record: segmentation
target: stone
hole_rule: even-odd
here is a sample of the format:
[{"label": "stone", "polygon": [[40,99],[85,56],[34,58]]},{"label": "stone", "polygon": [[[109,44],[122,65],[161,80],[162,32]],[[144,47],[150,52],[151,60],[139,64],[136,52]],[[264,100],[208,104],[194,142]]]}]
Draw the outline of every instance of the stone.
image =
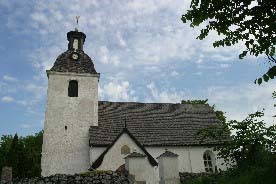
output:
[{"label": "stone", "polygon": [[1,179],[1,183],[5,183],[12,182],[12,167],[3,167],[2,170]]},{"label": "stone", "polygon": [[107,171],[109,172],[99,173],[95,173],[87,176],[79,175],[80,174],[70,175],[58,174],[47,177],[43,177],[39,178],[40,177],[30,178],[26,178],[19,180],[14,180],[13,184],[53,184],[57,183],[64,184],[68,183],[69,184],[83,184],[81,183],[90,184],[133,184],[133,182],[130,182],[128,178],[127,177],[123,175],[119,175],[112,171]]}]

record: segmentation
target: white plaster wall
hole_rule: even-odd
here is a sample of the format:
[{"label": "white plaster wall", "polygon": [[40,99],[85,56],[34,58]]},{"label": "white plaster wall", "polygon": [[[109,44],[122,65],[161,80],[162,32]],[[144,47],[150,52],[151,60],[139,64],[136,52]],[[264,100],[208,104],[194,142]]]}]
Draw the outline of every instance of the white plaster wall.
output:
[{"label": "white plaster wall", "polygon": [[[47,95],[48,95],[45,119],[42,152],[42,161],[41,165],[42,169],[42,176],[47,176],[58,173],[67,174],[73,174],[87,171],[89,167],[89,126],[97,126],[98,120],[98,83],[99,75],[66,73],[48,72],[48,88]],[[70,80],[78,80],[78,97],[68,97],[68,85]],[[67,126],[67,130],[65,130],[65,126]]]},{"label": "white plaster wall", "polygon": [[[106,150],[106,147],[90,147],[90,164],[91,166],[93,162]],[[112,169],[107,169],[110,170]]]},{"label": "white plaster wall", "polygon": [[[146,147],[146,149],[155,159],[159,156],[163,153],[164,153],[166,148],[170,151],[174,153],[179,155],[178,159],[178,163],[179,171],[182,172],[195,172],[193,173],[205,172],[204,164],[203,159],[203,153],[207,150],[212,150],[212,148],[201,146],[193,146],[187,147],[189,146],[185,146],[181,147]],[[222,165],[223,162],[224,161],[220,160],[216,162],[218,169],[225,170],[227,169],[225,165]],[[215,156],[218,153],[214,152]]]},{"label": "white plaster wall", "polygon": [[[124,145],[128,145],[130,149],[131,152],[136,151],[136,152],[144,154],[143,152],[127,134],[122,134],[122,135],[106,154],[102,163],[99,168],[96,169],[101,170],[111,170],[115,171],[120,166],[126,163],[124,158],[128,155],[125,155],[121,154],[121,147]],[[152,184],[156,184],[157,181],[159,181],[159,176],[158,167],[152,167],[149,162],[147,158],[146,159],[146,167],[143,168],[145,169],[147,176],[147,183]],[[95,161],[101,153],[105,150],[104,148],[96,147],[92,147],[90,153],[91,163]]]},{"label": "white plaster wall", "polygon": [[155,175],[155,170],[150,164],[147,160],[147,157],[140,157],[138,158],[127,158],[126,161],[126,168],[129,172],[129,174],[135,175],[135,180],[138,181],[145,181],[150,184],[155,184],[159,183],[157,182],[155,177],[151,177]]},{"label": "white plaster wall", "polygon": [[167,180],[174,180],[179,181],[179,173],[178,162],[178,158],[176,157],[162,157],[158,159],[159,167],[159,171],[160,179]]},{"label": "white plaster wall", "polygon": [[[185,146],[181,147],[146,147],[146,149],[155,159],[163,153],[165,152],[165,149],[179,155],[178,158],[178,168],[179,172],[195,172],[193,173],[205,172],[203,157],[204,152],[208,150],[212,150],[212,148],[201,146],[192,146],[190,147]],[[128,145],[133,153],[134,148],[138,153],[143,153],[135,143],[131,139],[127,134],[123,134],[113,146],[105,156],[104,161],[98,169],[101,170],[116,170],[120,166],[125,163],[124,158],[127,155],[121,155],[121,147],[124,145]],[[149,173],[153,172],[153,174],[149,174],[148,181],[154,184],[159,181],[159,167],[145,167],[144,169]],[[90,152],[91,163],[96,160],[99,156],[106,148],[97,147],[92,147]],[[226,166],[222,165],[223,161],[216,159],[216,166],[222,170],[226,170]],[[214,152],[215,156],[218,153]]]}]

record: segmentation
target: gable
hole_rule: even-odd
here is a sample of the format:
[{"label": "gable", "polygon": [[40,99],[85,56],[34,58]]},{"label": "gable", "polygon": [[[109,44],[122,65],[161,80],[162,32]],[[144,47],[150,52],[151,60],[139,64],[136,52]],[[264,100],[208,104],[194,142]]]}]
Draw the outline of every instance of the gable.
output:
[{"label": "gable", "polygon": [[115,170],[120,166],[125,163],[124,159],[126,155],[121,153],[121,148],[127,145],[130,149],[131,152],[136,151],[138,152],[146,155],[149,163],[153,166],[157,166],[158,165],[156,161],[147,151],[136,139],[125,127],[121,132],[114,140],[105,150],[92,164],[90,170],[96,169],[100,167],[101,169],[105,169],[106,166],[106,168]]}]

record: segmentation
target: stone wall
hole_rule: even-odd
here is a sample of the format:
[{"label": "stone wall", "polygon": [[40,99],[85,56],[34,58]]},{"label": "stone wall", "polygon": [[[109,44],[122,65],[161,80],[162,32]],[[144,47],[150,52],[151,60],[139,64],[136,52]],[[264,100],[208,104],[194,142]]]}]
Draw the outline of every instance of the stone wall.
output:
[{"label": "stone wall", "polygon": [[12,181],[12,167],[4,167],[3,166],[1,175],[1,179],[0,183],[7,183]]},{"label": "stone wall", "polygon": [[197,178],[208,176],[214,175],[215,174],[205,173],[191,173],[185,172],[181,172],[179,173],[180,177],[181,184],[185,184],[190,181]]},{"label": "stone wall", "polygon": [[129,180],[126,176],[120,175],[116,173],[111,171],[106,171],[108,172],[89,172],[84,174],[66,175],[62,174],[58,174],[46,177],[41,177],[31,178],[29,179],[27,178],[19,180],[15,180],[14,179],[13,184],[67,184],[65,183],[72,184],[122,184],[131,184]]}]

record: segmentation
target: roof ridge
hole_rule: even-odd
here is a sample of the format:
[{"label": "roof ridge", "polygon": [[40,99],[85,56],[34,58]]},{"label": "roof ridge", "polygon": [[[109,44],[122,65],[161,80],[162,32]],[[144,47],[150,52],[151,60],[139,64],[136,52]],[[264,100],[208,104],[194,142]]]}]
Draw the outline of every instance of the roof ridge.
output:
[{"label": "roof ridge", "polygon": [[159,102],[143,102],[127,101],[123,102],[121,101],[117,102],[113,101],[100,100],[97,102],[110,103],[117,103],[128,104],[126,103],[133,104],[159,104],[172,105],[176,105],[187,106],[191,105],[191,106],[195,105],[196,107],[196,105],[205,106],[212,107],[208,104],[189,104],[175,103],[163,102],[165,103]]}]

